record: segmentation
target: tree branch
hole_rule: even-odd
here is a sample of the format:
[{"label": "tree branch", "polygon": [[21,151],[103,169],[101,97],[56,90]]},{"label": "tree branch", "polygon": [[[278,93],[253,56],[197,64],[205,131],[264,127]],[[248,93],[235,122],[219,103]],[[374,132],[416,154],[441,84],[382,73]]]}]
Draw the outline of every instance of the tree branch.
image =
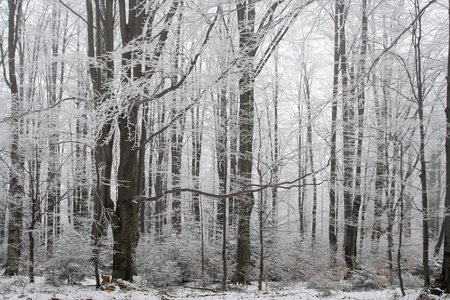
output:
[{"label": "tree branch", "polygon": [[[88,22],[85,18],[75,11],[61,0],[59,0],[60,3],[70,11],[78,17],[87,24],[88,24]],[[95,25],[94,28],[96,29]]]},{"label": "tree branch", "polygon": [[[320,172],[329,167],[330,161],[329,159],[327,165],[320,169],[316,171],[308,173],[300,177],[293,180],[276,183],[271,183],[263,185],[258,185],[257,184],[258,188],[252,188],[244,187],[244,189],[227,194],[216,194],[195,189],[191,188],[177,188],[165,191],[159,194],[152,197],[138,196],[136,200],[137,200],[139,204],[143,201],[156,201],[161,198],[168,194],[171,194],[183,192],[188,192],[195,193],[213,198],[218,198],[218,199],[235,197],[240,195],[257,192],[264,190],[268,188],[278,187],[282,187],[288,185],[292,185],[301,180],[307,177]],[[255,186],[254,184],[250,186]]]}]

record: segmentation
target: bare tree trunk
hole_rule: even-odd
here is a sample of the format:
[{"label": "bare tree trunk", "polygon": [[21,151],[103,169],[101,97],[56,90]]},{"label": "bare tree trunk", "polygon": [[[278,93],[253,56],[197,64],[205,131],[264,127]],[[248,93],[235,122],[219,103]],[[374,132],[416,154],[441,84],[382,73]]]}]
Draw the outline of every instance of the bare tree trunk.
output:
[{"label": "bare tree trunk", "polygon": [[40,170],[41,166],[39,149],[36,146],[35,157],[33,160],[29,161],[30,181],[30,187],[31,209],[30,224],[28,229],[29,249],[29,270],[28,268],[29,279],[31,283],[35,282],[34,270],[35,260],[35,241],[34,234],[35,226],[37,222],[40,203],[39,199],[40,195]]},{"label": "bare tree trunk", "polygon": [[[366,58],[368,37],[367,35],[368,28],[367,5],[367,0],[362,0],[362,18],[361,47],[358,62],[358,68],[356,82],[356,89],[355,87],[357,102],[357,115],[358,123],[356,124],[357,128],[356,163],[355,170],[355,182],[353,206],[353,223],[358,224],[360,206],[361,206],[363,196],[362,167],[362,153],[364,136],[365,102],[365,88]],[[356,245],[356,236],[353,250],[356,256],[357,252]],[[364,233],[360,232],[360,237],[361,239]]]},{"label": "bare tree trunk", "polygon": [[[171,164],[172,188],[180,188],[181,166],[181,162],[183,138],[184,124],[179,123],[177,122],[176,128],[172,128],[171,143]],[[172,214],[171,219],[172,227],[177,235],[181,234],[181,222],[182,218],[181,203],[181,192],[177,192],[173,194],[172,203]],[[172,107],[172,115],[175,115],[174,110]]]},{"label": "bare tree trunk", "polygon": [[332,101],[331,124],[330,156],[330,172],[329,195],[329,231],[328,229],[329,236],[330,258],[332,266],[336,265],[337,245],[337,229],[336,225],[338,208],[337,203],[336,182],[337,168],[336,147],[337,133],[337,114],[338,102],[337,102],[339,83],[340,57],[339,50],[339,21],[340,17],[339,12],[340,10],[338,1],[335,1],[334,26],[334,59],[333,78]]},{"label": "bare tree trunk", "polygon": [[[156,147],[157,151],[156,164],[155,189],[155,194],[160,194],[166,187],[166,179],[167,175],[166,168],[167,168],[166,163],[167,162],[165,152],[166,154],[166,138],[165,133],[161,133],[158,138],[158,143]],[[166,197],[157,200],[155,206],[155,233],[157,240],[161,240],[163,233],[164,226],[167,222],[166,217]],[[157,123],[163,125],[165,122],[165,108],[162,104],[160,110],[158,113],[159,115]]]},{"label": "bare tree trunk", "polygon": [[[216,136],[216,145],[217,167],[219,183],[219,192],[224,195],[227,191],[228,171],[228,154],[227,150],[228,138],[228,124],[227,101],[226,91],[225,87],[221,87],[218,99],[218,106],[216,110],[217,125]],[[218,202],[217,213],[217,220],[220,227],[225,230],[223,222],[227,222],[223,215],[226,214],[227,205],[226,207],[227,198],[223,198]]]},{"label": "bare tree trunk", "polygon": [[399,196],[400,206],[400,212],[399,229],[398,246],[397,257],[397,261],[398,277],[401,291],[403,297],[406,296],[403,283],[402,271],[401,264],[402,248],[403,232],[403,228],[405,213],[405,209],[403,196],[405,187],[403,172],[403,146],[404,145],[400,144],[400,192]]},{"label": "bare tree trunk", "polygon": [[[389,278],[391,286],[394,282],[394,263],[393,259],[394,243],[394,236],[393,232],[395,220],[395,204],[394,206],[395,198],[395,179],[397,175],[397,168],[395,160],[392,165],[392,169],[390,177],[390,185],[386,192],[387,222],[388,220],[387,231],[387,237],[388,247],[387,251],[388,257]],[[395,142],[394,147],[394,151],[390,157],[392,157],[397,161],[399,154],[399,146],[397,142]]]},{"label": "bare tree trunk", "polygon": [[[179,188],[181,183],[182,146],[183,144],[184,128],[185,118],[183,117],[176,121],[172,128],[171,143],[171,154],[172,162],[171,166],[172,186],[174,188]],[[172,215],[171,219],[172,223],[172,227],[177,235],[181,234],[182,211],[181,208],[181,192],[177,192],[172,195]],[[178,82],[178,77],[177,72],[181,67],[179,59],[181,38],[181,24],[182,14],[181,11],[178,15],[178,20],[179,22],[176,31],[176,37],[173,69],[174,67],[174,74],[172,77],[172,82]],[[181,94],[174,93],[172,103],[171,113],[173,118],[177,113],[177,107],[179,106],[180,102],[183,103],[183,95]],[[183,4],[183,0],[179,3]]]},{"label": "bare tree trunk", "polygon": [[[279,90],[280,81],[279,76],[278,63],[279,57],[277,51],[274,56],[275,62],[275,77],[273,97],[274,115],[274,121],[273,144],[272,148],[273,150],[272,157],[273,155],[273,167],[272,174],[273,178],[272,180],[274,184],[278,183],[279,179],[279,154],[280,150],[279,143],[279,132],[278,125],[279,121],[278,114]],[[277,228],[277,215],[278,191],[278,187],[276,186],[272,188],[272,209],[271,214],[272,220],[274,227],[274,233]]]},{"label": "bare tree trunk", "polygon": [[139,239],[139,232],[138,215],[139,207],[136,200],[137,192],[137,154],[135,149],[135,139],[131,138],[135,136],[138,111],[138,107],[133,107],[126,116],[122,116],[119,120],[120,142],[119,141],[120,152],[120,156],[117,179],[120,184],[118,187],[118,194],[113,225],[114,248],[113,249],[114,253],[113,258],[113,278],[118,278],[129,281],[133,281],[134,263],[135,250]]},{"label": "bare tree trunk", "polygon": [[316,239],[317,217],[317,179],[315,173],[313,150],[312,127],[312,120],[311,98],[311,79],[312,74],[308,74],[306,64],[303,65],[304,71],[303,69],[304,74],[303,78],[304,92],[306,100],[308,125],[307,126],[307,137],[309,162],[312,181],[313,194],[312,201],[312,218],[311,239],[311,243],[314,247]]},{"label": "bare tree trunk", "polygon": [[[200,177],[200,164],[202,149],[202,132],[203,120],[200,119],[200,108],[197,104],[192,110],[192,163],[192,174],[194,182],[194,189],[200,189],[199,175]],[[200,195],[197,193],[193,193],[194,218],[196,222],[200,222]],[[221,172],[219,169],[219,185],[221,181]]]},{"label": "bare tree trunk", "polygon": [[422,221],[423,241],[423,258],[424,280],[424,285],[427,286],[431,283],[430,279],[429,262],[429,224],[428,201],[427,173],[425,153],[425,143],[426,135],[424,125],[424,93],[422,69],[421,44],[422,35],[420,9],[418,0],[416,0],[415,5],[416,15],[418,16],[418,20],[413,29],[413,44],[415,56],[415,71],[417,88],[416,99],[418,106],[419,124],[420,146],[419,152],[420,162],[420,178],[422,190],[422,211],[423,217]]},{"label": "bare tree trunk", "polygon": [[[266,192],[262,189],[259,193],[259,207],[258,211],[259,235],[259,241],[260,245],[259,250],[259,267],[258,286],[258,290],[261,291],[262,289],[262,285],[264,278],[265,267],[264,260],[265,259],[264,255],[264,215],[266,208],[266,202],[264,194]],[[259,182],[261,188],[263,185],[263,175],[260,164],[260,153],[258,153],[258,165],[257,170],[259,177]],[[262,142],[260,137],[260,147]],[[261,151],[261,146],[260,149]]]},{"label": "bare tree trunk", "polygon": [[22,226],[24,191],[24,159],[20,145],[20,122],[19,120],[22,109],[23,101],[19,92],[16,74],[16,49],[19,34],[22,12],[22,0],[8,0],[8,77],[7,81],[11,94],[11,117],[10,121],[11,139],[11,150],[10,154],[11,164],[9,183],[9,208],[8,239],[5,275],[10,276],[17,275],[19,271],[19,267],[22,244]]},{"label": "bare tree trunk", "polygon": [[[239,47],[243,52],[243,57],[241,65],[239,84],[240,98],[238,123],[239,121],[239,146],[238,169],[239,183],[242,188],[251,185],[253,165],[252,160],[253,150],[254,106],[254,87],[253,68],[252,64],[248,62],[255,56],[256,52],[254,37],[255,5],[252,0],[237,4],[237,8],[239,35]],[[233,282],[246,283],[250,282],[249,274],[250,270],[250,218],[255,200],[252,192],[237,197],[238,215],[238,225],[236,263],[236,269],[232,279]]]},{"label": "bare tree trunk", "polygon": [[[117,174],[118,190],[115,213],[112,219],[112,227],[114,242],[113,251],[113,267],[112,278],[118,278],[132,282],[134,273],[134,260],[135,252],[139,239],[139,203],[137,199],[138,176],[137,167],[138,160],[137,139],[136,135],[137,131],[139,105],[134,103],[133,99],[128,102],[128,109],[119,116],[119,120],[118,129],[120,134],[119,141],[120,154]],[[142,8],[145,1],[130,2],[128,11],[125,6],[125,2],[121,0],[119,3],[120,25],[123,46],[129,46],[132,41],[142,39],[145,21],[147,16],[146,11]],[[129,63],[135,58],[140,56],[139,50],[131,50],[122,54],[122,65],[127,75],[125,81],[140,80],[143,76],[142,67],[140,64],[134,65]]]},{"label": "bare tree trunk", "polygon": [[[146,147],[140,147],[138,154],[138,165],[137,174],[138,178],[137,193],[141,197],[145,192],[145,163]],[[142,111],[141,128],[141,132],[139,140],[141,143],[147,139],[147,130],[146,121],[148,118],[148,106],[145,106]],[[142,201],[139,208],[139,227],[140,233],[146,233],[145,218],[146,202]]]},{"label": "bare tree trunk", "polygon": [[[48,184],[47,205],[47,255],[51,257],[53,250],[53,242],[59,231],[59,215],[60,189],[61,181],[60,177],[59,148],[59,136],[57,130],[57,115],[51,114],[49,122],[50,132],[48,140],[49,156],[47,179]],[[48,93],[48,102],[49,106],[53,106],[57,104],[58,99],[57,92],[57,83],[58,63],[56,59],[51,64],[50,72],[47,76],[48,85],[47,89]],[[60,29],[61,24],[59,11],[54,4],[51,23],[52,41],[52,55],[55,59],[58,55],[59,49],[58,39],[61,34]]]},{"label": "bare tree trunk", "polygon": [[[297,172],[297,177],[300,178],[304,175],[304,171],[302,149],[303,143],[302,134],[302,130],[303,126],[302,122],[301,101],[301,88],[299,88],[298,105],[297,103],[298,113],[298,152],[297,156],[298,162],[297,161],[298,168]],[[297,196],[299,217],[299,224],[300,240],[303,241],[305,237],[305,231],[304,208],[304,199],[305,189],[303,183],[303,179],[298,186]]]},{"label": "bare tree trunk", "polygon": [[[95,3],[95,20],[94,17],[94,9],[92,5],[92,0],[86,0],[87,15],[88,47],[88,57],[98,60],[99,63],[90,65],[89,70],[93,88],[95,106],[99,106],[111,96],[108,87],[109,81],[114,77],[114,62],[106,57],[114,48],[113,35],[114,31],[113,27],[114,19],[113,3],[109,1],[100,3],[105,8],[104,12],[99,6],[100,4],[97,0]],[[99,267],[101,251],[103,247],[102,240],[107,234],[107,227],[114,205],[111,199],[110,192],[110,186],[112,170],[113,154],[113,147],[114,141],[112,136],[110,136],[112,120],[108,120],[101,126],[99,134],[95,143],[94,154],[96,177],[96,184],[94,193],[94,220],[91,233],[93,250],[92,251],[92,258],[94,266],[97,287],[100,287],[100,280]],[[96,30],[94,35],[94,27]],[[104,65],[105,67],[97,67]]]},{"label": "bare tree trunk", "polygon": [[431,154],[428,173],[427,172],[428,180],[429,206],[429,219],[430,233],[433,239],[434,238],[438,237],[440,232],[440,196],[441,192],[440,175],[440,167],[441,163],[440,158],[440,153],[435,152]]},{"label": "bare tree trunk", "polygon": [[339,19],[338,27],[339,39],[339,53],[341,65],[343,105],[342,109],[343,119],[343,178],[344,210],[344,244],[345,260],[348,271],[346,277],[351,276],[352,272],[356,267],[356,242],[358,227],[358,219],[356,218],[357,212],[353,206],[354,178],[353,174],[354,168],[355,155],[354,110],[351,99],[352,96],[349,90],[349,83],[347,67],[346,41],[345,30],[345,1],[338,0],[337,15]]},{"label": "bare tree trunk", "polygon": [[[445,184],[446,188],[445,199],[444,228],[444,249],[442,269],[442,279],[441,288],[444,289],[446,293],[450,293],[450,214],[448,213],[450,210],[450,189],[448,188],[450,185],[450,25],[449,23],[448,34],[448,45],[447,72],[446,80],[447,82],[447,93],[445,115],[446,113],[446,137],[445,141],[446,159],[446,180]],[[450,21],[450,6],[449,4],[448,12],[448,16]],[[450,4],[450,1],[447,2]]]},{"label": "bare tree trunk", "polygon": [[433,255],[434,257],[438,257],[440,252],[441,247],[443,242],[444,236],[444,234],[445,224],[443,219],[442,223],[441,228],[439,232],[438,241],[437,241],[434,249],[434,253]]},{"label": "bare tree trunk", "polygon": [[[74,228],[80,233],[85,222],[89,217],[88,205],[89,195],[87,179],[88,170],[87,165],[88,156],[87,147],[83,140],[87,135],[86,115],[84,113],[81,118],[77,118],[76,123],[76,136],[78,141],[75,146],[74,174],[74,178],[78,183],[74,190],[72,206]],[[76,106],[82,110],[81,105],[80,103]]]}]

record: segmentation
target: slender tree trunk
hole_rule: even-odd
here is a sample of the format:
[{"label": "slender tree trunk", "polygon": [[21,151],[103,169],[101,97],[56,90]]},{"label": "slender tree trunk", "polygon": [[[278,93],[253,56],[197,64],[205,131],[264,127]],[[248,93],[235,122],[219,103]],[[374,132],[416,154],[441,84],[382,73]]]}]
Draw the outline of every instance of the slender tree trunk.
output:
[{"label": "slender tree trunk", "polygon": [[[390,284],[393,284],[394,276],[394,263],[393,259],[394,243],[394,235],[393,231],[395,222],[395,204],[394,206],[395,198],[395,185],[396,187],[395,179],[397,175],[397,168],[395,160],[392,165],[392,169],[390,179],[390,184],[389,188],[386,192],[387,222],[388,220],[387,231],[387,237],[388,247],[387,252],[388,256],[388,260],[389,276]],[[393,157],[396,161],[399,156],[399,146],[397,142],[395,142],[394,147],[394,151],[390,157]]]},{"label": "slender tree trunk", "polygon": [[[57,130],[57,115],[51,115],[49,122],[50,132],[48,140],[49,156],[47,179],[48,183],[47,206],[47,255],[51,257],[53,250],[53,242],[56,237],[59,230],[59,218],[58,213],[59,209],[60,187],[59,145],[59,138]],[[48,102],[49,106],[53,106],[57,104],[57,79],[58,63],[56,59],[59,50],[58,39],[61,34],[59,30],[60,24],[60,18],[59,13],[56,7],[53,7],[51,26],[52,38],[52,56],[55,58],[51,65],[48,81]]]},{"label": "slender tree trunk", "polygon": [[[442,269],[442,279],[441,288],[445,290],[446,293],[450,293],[450,214],[448,213],[450,210],[450,189],[447,187],[450,187],[450,24],[449,22],[448,33],[448,45],[447,72],[446,80],[447,82],[447,93],[445,115],[446,113],[446,137],[445,141],[446,159],[446,183],[445,203],[444,224],[444,249]],[[449,6],[448,13],[449,21],[450,19],[450,1],[448,1]]]},{"label": "slender tree trunk", "polygon": [[[274,114],[274,121],[273,144],[273,171],[272,169],[273,177],[272,181],[275,185],[279,181],[278,176],[279,178],[279,132],[278,125],[279,121],[278,114],[279,90],[279,72],[278,67],[279,61],[278,48],[277,46],[277,51],[274,56],[275,64],[275,79],[273,96]],[[277,228],[277,214],[278,192],[278,187],[276,186],[272,188],[272,209],[271,213],[272,221],[274,226],[274,230],[278,229]]]},{"label": "slender tree trunk", "polygon": [[402,253],[403,231],[403,227],[405,214],[404,211],[405,210],[403,197],[404,193],[405,186],[403,172],[403,145],[400,144],[400,183],[401,181],[400,188],[399,200],[400,202],[400,212],[399,229],[398,246],[397,257],[397,261],[398,277],[401,291],[403,297],[406,296],[403,283],[402,271],[401,264]]},{"label": "slender tree trunk", "polygon": [[424,279],[424,285],[427,286],[431,283],[430,279],[429,262],[429,223],[428,202],[427,171],[425,155],[425,142],[426,136],[424,124],[424,91],[422,74],[421,39],[422,39],[421,18],[419,15],[420,11],[419,2],[416,0],[415,3],[416,15],[419,16],[416,24],[413,30],[413,42],[415,57],[415,71],[417,88],[416,97],[418,108],[417,110],[419,118],[419,124],[420,146],[419,152],[420,162],[420,178],[422,190],[421,196],[422,202],[422,213],[423,217],[422,221],[423,243],[423,257]]},{"label": "slender tree trunk", "polygon": [[[145,190],[145,163],[146,147],[140,147],[138,154],[138,165],[137,174],[138,178],[137,193],[140,196],[144,194]],[[140,144],[147,139],[147,134],[146,119],[148,115],[148,107],[144,107],[142,111],[141,129],[140,140]],[[146,232],[145,220],[145,216],[146,202],[142,201],[140,205],[139,212],[139,228],[141,234]]]},{"label": "slender tree trunk", "polygon": [[[171,146],[171,165],[172,187],[175,188],[179,188],[181,183],[180,181],[181,173],[181,163],[183,136],[183,124],[179,124],[179,125],[172,129]],[[173,194],[172,203],[172,215],[171,217],[172,227],[177,235],[181,234],[181,221],[182,217],[181,204],[181,192],[177,192]]]},{"label": "slender tree trunk", "polygon": [[[297,161],[298,168],[297,172],[297,177],[300,178],[302,177],[304,173],[302,149],[303,143],[302,134],[303,126],[302,122],[301,101],[301,87],[298,88],[299,91],[297,107],[298,111],[298,152],[297,156],[298,162]],[[304,209],[304,195],[305,189],[303,184],[299,184],[297,192],[298,207],[299,217],[299,225],[300,239],[302,242],[305,237],[305,232]],[[300,182],[303,183],[303,181]]]},{"label": "slender tree trunk", "polygon": [[[221,194],[225,194],[227,190],[228,170],[228,155],[227,151],[228,135],[228,124],[227,103],[226,90],[222,86],[218,99],[219,104],[216,112],[217,116],[217,126],[216,147],[217,165],[219,184],[219,190]],[[217,214],[217,219],[220,227],[224,230],[224,224],[223,222],[227,220],[223,216],[226,212],[226,198],[222,198],[218,203]]]},{"label": "slender tree trunk", "polygon": [[330,172],[329,195],[329,231],[328,229],[329,236],[330,258],[332,266],[336,265],[337,247],[337,226],[336,228],[338,206],[337,205],[336,180],[337,170],[336,145],[337,135],[337,112],[338,104],[337,102],[339,83],[340,57],[339,52],[339,5],[338,1],[335,1],[334,28],[334,59],[333,78],[332,101],[331,124],[330,156]]},{"label": "slender tree trunk", "polygon": [[316,245],[315,244],[316,238],[317,216],[317,179],[315,173],[313,150],[312,129],[312,115],[310,94],[310,90],[311,84],[310,82],[311,78],[309,78],[306,70],[306,66],[304,66],[305,70],[304,71],[304,83],[306,102],[308,117],[307,136],[307,140],[309,152],[309,161],[312,180],[313,195],[312,200],[313,205],[312,206],[312,217],[311,240],[312,246]]},{"label": "slender tree trunk", "polygon": [[[182,146],[183,145],[184,125],[184,117],[178,120],[174,125],[172,129],[171,144],[171,154],[172,162],[171,166],[172,186],[174,188],[179,188],[181,183]],[[175,192],[172,197],[172,227],[177,235],[181,234],[182,211],[181,208],[181,192]],[[181,11],[178,15],[178,21],[179,21],[176,32],[176,41],[173,66],[174,68],[174,74],[172,77],[172,82],[178,82],[177,70],[181,68],[179,60],[181,39],[181,21],[182,15]],[[174,92],[171,111],[173,118],[177,113],[177,107],[179,106],[180,102],[183,103],[183,95]]]},{"label": "slender tree trunk", "polygon": [[439,232],[438,241],[437,241],[434,249],[434,253],[433,255],[434,257],[438,257],[440,252],[441,247],[443,242],[444,236],[444,232],[445,224],[443,219],[442,223],[441,228]]},{"label": "slender tree trunk", "polygon": [[[265,205],[266,207],[264,196],[264,190],[259,191],[259,208],[258,212],[259,234],[259,241],[260,245],[259,252],[259,267],[258,286],[258,290],[261,291],[262,289],[262,285],[264,278],[264,271],[265,273],[264,266],[265,268],[264,261],[265,257],[264,256],[264,219]],[[264,185],[263,184],[263,176],[260,167],[258,167],[259,181],[260,186]]]},{"label": "slender tree trunk", "polygon": [[[74,169],[74,178],[78,183],[74,190],[72,206],[73,218],[73,223],[75,230],[82,233],[83,226],[89,217],[88,205],[89,195],[87,179],[88,170],[87,165],[88,156],[87,147],[83,140],[87,135],[86,115],[84,114],[76,120],[76,132],[77,142],[75,145],[75,157],[73,169]],[[76,106],[80,109],[85,109],[79,104]]]},{"label": "slender tree trunk", "polygon": [[[158,143],[156,149],[157,149],[156,168],[157,169],[155,179],[155,194],[160,194],[166,187],[166,178],[167,174],[166,169],[166,154],[165,156],[166,148],[166,138],[165,133],[161,133],[158,138]],[[163,234],[164,226],[167,222],[166,217],[166,198],[164,197],[157,200],[155,206],[155,233],[157,240],[161,240]],[[165,122],[165,108],[162,104],[159,112],[158,122],[156,123],[163,125]]]},{"label": "slender tree trunk", "polygon": [[[362,162],[362,154],[364,135],[365,104],[365,88],[366,84],[365,81],[366,69],[365,67],[366,63],[367,43],[368,39],[367,34],[368,29],[367,6],[367,0],[362,0],[362,21],[361,44],[358,63],[359,70],[357,71],[356,88],[355,87],[357,102],[357,121],[358,119],[357,128],[356,154],[355,179],[354,197],[353,204],[352,221],[358,229],[359,216],[360,212],[360,207],[363,201]],[[353,251],[357,256],[356,239],[356,235],[354,238],[355,239]],[[360,231],[360,240],[364,234]]]},{"label": "slender tree trunk", "polygon": [[[192,163],[192,174],[194,182],[194,189],[200,189],[199,175],[200,177],[200,167],[202,148],[202,132],[203,120],[200,120],[200,107],[197,105],[192,111]],[[196,222],[200,222],[200,195],[197,193],[193,193],[194,218]],[[221,172],[219,169],[219,185],[221,178]]]},{"label": "slender tree trunk", "polygon": [[35,241],[34,232],[36,223],[38,219],[37,215],[39,208],[40,203],[39,199],[40,195],[40,171],[41,165],[39,155],[40,155],[38,147],[36,147],[35,155],[35,159],[29,162],[30,180],[30,186],[31,208],[30,217],[31,221],[28,229],[29,249],[29,267],[28,271],[30,283],[35,282],[34,270],[35,260]]}]

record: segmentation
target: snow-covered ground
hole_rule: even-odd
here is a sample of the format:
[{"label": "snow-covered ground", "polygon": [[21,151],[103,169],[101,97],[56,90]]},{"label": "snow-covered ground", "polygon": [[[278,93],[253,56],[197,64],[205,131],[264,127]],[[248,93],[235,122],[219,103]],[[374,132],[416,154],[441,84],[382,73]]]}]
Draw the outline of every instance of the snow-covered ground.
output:
[{"label": "snow-covered ground", "polygon": [[304,284],[299,284],[287,286],[280,288],[270,288],[270,283],[267,291],[258,292],[256,283],[255,285],[233,287],[230,291],[220,292],[213,289],[201,289],[188,286],[174,288],[162,289],[141,288],[137,285],[131,285],[126,289],[121,289],[116,286],[114,291],[96,290],[92,280],[86,281],[81,285],[64,285],[56,287],[52,285],[45,284],[42,277],[36,277],[36,283],[28,283],[27,278],[18,276],[12,278],[0,277],[0,299],[15,299],[36,300],[41,299],[82,300],[93,299],[91,300],[133,299],[137,300],[144,299],[149,300],[158,299],[201,299],[206,300],[225,299],[229,300],[240,299],[282,299],[286,300],[295,299],[362,299],[366,300],[373,299],[417,299],[420,293],[419,289],[411,290],[407,290],[407,296],[402,297],[399,289],[392,289],[377,291],[355,292],[349,292],[331,291],[323,292],[311,289],[307,289]]}]

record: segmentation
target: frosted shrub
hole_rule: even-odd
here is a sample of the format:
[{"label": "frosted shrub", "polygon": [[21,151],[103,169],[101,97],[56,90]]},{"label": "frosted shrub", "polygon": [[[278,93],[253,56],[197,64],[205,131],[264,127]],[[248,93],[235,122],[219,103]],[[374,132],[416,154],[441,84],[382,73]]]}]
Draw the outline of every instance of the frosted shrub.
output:
[{"label": "frosted shrub", "polygon": [[316,278],[316,276],[324,270],[328,269],[328,259],[317,259],[317,257],[321,257],[328,258],[327,247],[317,244],[312,250],[310,242],[301,242],[291,237],[281,237],[280,239],[268,248],[266,258],[265,257],[267,279],[271,281],[307,281],[311,278]]},{"label": "frosted shrub", "polygon": [[265,260],[266,276],[269,281],[296,281],[301,280],[303,274],[300,267],[300,263],[303,259],[293,244],[285,243],[278,243],[278,245],[274,245],[267,250],[267,255],[265,256]]},{"label": "frosted shrub", "polygon": [[[429,261],[429,268],[430,278],[434,278],[438,277],[442,269],[442,259],[434,257],[431,257]],[[423,279],[424,275],[423,264],[422,262],[417,262],[419,263],[415,264],[411,271],[412,276],[413,275],[418,276]]]},{"label": "frosted shrub", "polygon": [[365,266],[361,266],[360,268],[354,271],[351,278],[350,278],[345,285],[340,287],[344,290],[353,291],[359,291],[378,290],[386,288],[387,284],[386,279],[384,276],[378,274],[373,270]]},{"label": "frosted shrub", "polygon": [[403,284],[405,288],[410,289],[415,289],[423,287],[423,279],[420,278],[407,272],[403,272],[405,273],[402,273]]},{"label": "frosted shrub", "polygon": [[177,265],[177,262],[164,259],[155,264],[149,263],[140,267],[142,280],[145,285],[150,285],[160,287],[166,287],[180,284],[182,279],[182,274],[180,269]]},{"label": "frosted shrub", "polygon": [[81,281],[87,276],[93,274],[93,271],[90,262],[89,235],[84,235],[88,238],[82,236],[76,232],[72,231],[69,231],[64,233],[58,241],[54,245],[54,251],[52,257],[46,262],[46,273],[45,282],[51,284],[56,285],[65,284],[63,283],[72,284],[78,283]]},{"label": "frosted shrub", "polygon": [[[178,285],[183,282],[194,281],[202,278],[201,239],[191,234],[186,233],[176,237],[170,237],[162,242],[153,241],[150,237],[142,237],[137,250],[136,266],[139,274],[144,285],[164,287]],[[215,251],[213,247],[205,245],[205,278],[208,282],[219,278],[219,271],[221,267],[220,252]]]}]

